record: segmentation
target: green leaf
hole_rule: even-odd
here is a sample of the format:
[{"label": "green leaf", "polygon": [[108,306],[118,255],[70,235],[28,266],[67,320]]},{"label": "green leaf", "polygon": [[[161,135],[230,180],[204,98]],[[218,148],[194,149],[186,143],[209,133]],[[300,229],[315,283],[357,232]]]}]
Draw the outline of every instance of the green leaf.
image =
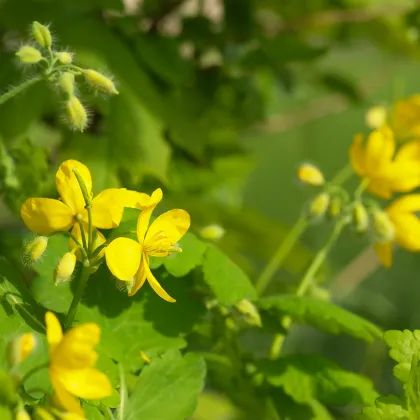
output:
[{"label": "green leaf", "polygon": [[420,373],[419,354],[415,354],[412,359],[410,372],[409,379],[406,385],[404,386],[408,409],[410,415],[410,419],[416,420],[420,420]]},{"label": "green leaf", "polygon": [[163,355],[161,359],[153,359],[151,363],[143,369],[129,400],[129,408],[125,420],[149,419],[160,420],[185,420],[193,414],[197,403],[197,399],[203,388],[206,371],[204,360],[196,355],[188,354],[183,357],[176,351],[172,351]]},{"label": "green leaf", "polygon": [[203,269],[205,282],[209,285],[216,297],[222,305],[233,305],[244,299],[254,300],[258,298],[255,288],[246,274],[220,250],[213,245],[209,244],[204,257],[204,262]]},{"label": "green leaf", "polygon": [[393,371],[395,377],[404,383],[409,380],[412,360],[414,355],[418,356],[420,353],[420,330],[409,331],[409,330],[400,331],[396,330],[391,330],[384,333],[384,340],[390,348],[389,354],[392,359],[398,362]]},{"label": "green leaf", "polygon": [[90,420],[102,420],[105,418],[104,417],[98,408],[90,404],[85,402],[84,404],[83,402],[83,408],[85,412],[86,418]]},{"label": "green leaf", "polygon": [[373,324],[366,320],[346,310],[331,303],[308,297],[298,297],[294,295],[281,295],[264,298],[259,302],[259,306],[264,309],[278,313],[279,316],[288,315],[296,322],[309,324],[319,329],[332,334],[345,334],[370,342],[382,335],[381,330]]},{"label": "green leaf", "polygon": [[175,277],[182,277],[186,275],[196,267],[202,264],[203,256],[207,246],[206,244],[191,233],[187,233],[179,242],[182,252],[180,253],[175,253],[163,259],[165,267],[169,273]]},{"label": "green leaf", "polygon": [[355,420],[409,420],[409,415],[407,410],[403,406],[401,400],[396,397],[391,395],[392,396],[382,397],[378,398],[375,402],[375,405],[371,407],[365,407],[362,412],[362,414],[358,415]]},{"label": "green leaf", "polygon": [[337,365],[331,361],[320,356],[312,355],[293,355],[274,360],[265,360],[261,362],[260,368],[266,377],[268,382],[275,386],[283,388],[286,393],[298,403],[309,403],[313,400],[318,400],[324,404],[335,405],[346,405],[351,403],[368,404],[372,404],[378,396],[377,392],[373,388],[372,382],[367,378],[361,375],[343,370]]},{"label": "green leaf", "polygon": [[326,73],[320,76],[320,80],[321,84],[331,91],[335,93],[339,93],[345,96],[350,100],[356,102],[360,102],[362,99],[362,93],[358,88],[351,80],[344,76],[339,74],[330,73]]}]

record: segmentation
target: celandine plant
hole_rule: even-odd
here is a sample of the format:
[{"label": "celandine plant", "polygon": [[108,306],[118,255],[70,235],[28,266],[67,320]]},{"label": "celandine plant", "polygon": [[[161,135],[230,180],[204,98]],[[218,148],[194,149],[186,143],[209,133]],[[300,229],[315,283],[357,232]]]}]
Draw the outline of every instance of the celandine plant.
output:
[{"label": "celandine plant", "polygon": [[[345,228],[368,236],[383,266],[392,267],[392,248],[397,245],[413,252],[420,251],[419,195],[412,192],[420,185],[420,148],[418,119],[410,117],[420,102],[416,96],[398,102],[391,111],[377,107],[368,113],[367,120],[373,130],[366,138],[357,134],[350,148],[350,164],[329,182],[315,165],[305,163],[299,167],[298,178],[317,192],[303,208],[297,222],[254,282],[214,244],[226,233],[222,226],[192,227],[200,236],[190,232],[190,217],[187,211],[174,208],[155,217],[156,206],[165,203],[160,187],[150,194],[121,188],[108,188],[94,196],[92,178],[88,167],[76,160],[62,161],[56,173],[57,198],[27,198],[20,209],[21,218],[32,234],[23,247],[23,261],[34,274],[27,283],[19,270],[4,257],[0,257],[0,418],[22,420],[100,420],[184,420],[192,418],[204,390],[222,396],[236,407],[230,418],[255,420],[356,418],[370,420],[420,419],[419,367],[420,331],[382,331],[377,326],[329,301],[329,292],[318,285],[316,276]],[[380,397],[369,378],[344,369],[321,355],[284,353],[284,343],[291,328],[299,322],[331,334],[342,334],[368,342],[383,338],[397,364],[393,373],[403,384],[401,396]],[[36,22],[32,25],[35,45],[22,45],[17,54],[22,63],[38,66],[39,75],[1,97],[1,103],[40,80],[54,83],[66,97],[67,114],[73,128],[83,131],[88,117],[75,92],[76,80],[81,75],[99,91],[116,95],[114,83],[95,71],[74,66],[71,52],[54,51],[50,29]],[[328,221],[332,232],[297,284],[288,293],[266,296],[269,284],[303,233],[313,225]],[[270,337],[270,345],[252,349],[244,345],[243,335]],[[354,173],[360,177],[359,187],[351,193],[342,185]]]}]

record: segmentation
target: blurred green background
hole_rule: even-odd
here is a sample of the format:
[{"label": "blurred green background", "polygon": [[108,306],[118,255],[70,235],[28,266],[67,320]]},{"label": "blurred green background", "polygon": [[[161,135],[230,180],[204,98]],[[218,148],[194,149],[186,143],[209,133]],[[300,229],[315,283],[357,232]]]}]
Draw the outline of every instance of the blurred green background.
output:
[{"label": "blurred green background", "polygon": [[[31,21],[49,23],[58,43],[76,53],[76,61],[83,66],[96,68],[114,77],[121,95],[108,99],[83,91],[79,94],[90,109],[91,125],[84,134],[72,132],[63,120],[60,94],[42,84],[0,107],[0,130],[1,218],[0,251],[19,263],[19,244],[25,230],[18,218],[19,205],[29,196],[54,196],[54,172],[62,159],[79,159],[92,170],[95,191],[119,185],[148,192],[161,185],[166,195],[166,207],[181,206],[191,213],[195,232],[209,223],[219,223],[227,232],[219,244],[254,280],[291,227],[313,191],[297,183],[295,175],[298,164],[308,161],[317,164],[329,179],[348,163],[348,148],[355,133],[367,130],[363,115],[373,104],[391,105],[397,99],[420,91],[419,65],[420,49],[420,7],[412,0],[83,0],[0,0],[0,86],[4,89],[30,76],[31,71],[18,65],[13,53],[26,40]],[[370,319],[385,329],[418,329],[420,322],[418,256],[398,251],[392,270],[382,269],[369,249],[369,240],[346,232],[332,253],[320,279],[328,282],[331,299]],[[285,350],[325,354],[346,368],[370,375],[380,393],[399,392],[384,343],[365,345],[348,338],[330,337],[309,328],[294,328]],[[280,292],[292,287],[328,234],[331,225],[321,224],[310,229],[276,276],[267,293]],[[206,393],[201,399],[194,420],[230,420],[232,408],[216,395]],[[268,344],[267,337],[245,336],[244,345],[265,351]],[[356,178],[346,184],[350,190],[358,184]]]}]

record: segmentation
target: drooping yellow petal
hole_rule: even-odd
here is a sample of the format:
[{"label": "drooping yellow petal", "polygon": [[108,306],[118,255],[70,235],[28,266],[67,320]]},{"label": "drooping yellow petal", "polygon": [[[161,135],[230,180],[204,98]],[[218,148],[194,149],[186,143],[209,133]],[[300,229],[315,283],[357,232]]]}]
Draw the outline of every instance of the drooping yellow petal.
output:
[{"label": "drooping yellow petal", "polygon": [[410,161],[403,163],[394,163],[388,170],[388,180],[382,180],[383,184],[387,184],[390,190],[396,192],[409,192],[416,188],[420,185],[420,162],[415,163]]},{"label": "drooping yellow petal", "polygon": [[382,165],[391,162],[395,152],[395,141],[393,133],[388,127],[384,127],[373,131],[368,137],[365,148],[365,162],[366,168],[369,172],[373,172],[381,168]]},{"label": "drooping yellow petal", "polygon": [[148,263],[144,262],[144,268],[148,282],[153,289],[160,297],[166,301],[170,302],[172,303],[177,301],[169,295],[162,287],[156,279],[152,273],[148,264]]},{"label": "drooping yellow petal", "polygon": [[120,199],[124,207],[142,209],[146,208],[148,204],[151,197],[147,194],[135,191],[125,189],[121,189],[122,194]]},{"label": "drooping yellow petal", "polygon": [[50,370],[50,375],[55,394],[54,393],[54,398],[61,408],[68,412],[77,414],[83,418],[85,418],[84,413],[79,401],[65,389],[61,382],[60,377],[61,372],[59,371]]},{"label": "drooping yellow petal", "polygon": [[71,208],[62,202],[58,200],[46,198],[32,198],[25,201],[21,208],[21,217],[26,226],[33,232],[36,233],[46,235],[59,231],[67,231],[74,224],[74,214]]},{"label": "drooping yellow petal", "polygon": [[378,242],[374,244],[374,250],[376,254],[381,262],[386,268],[390,268],[392,265],[392,243],[390,242],[384,243],[380,243]]},{"label": "drooping yellow petal", "polygon": [[56,316],[52,312],[48,312],[45,314],[46,332],[47,340],[49,345],[50,353],[52,353],[57,346],[61,341],[63,337],[63,334],[61,326]]},{"label": "drooping yellow petal", "polygon": [[393,201],[387,209],[387,213],[390,215],[391,219],[394,215],[397,216],[402,213],[412,213],[420,211],[420,194],[410,194],[401,197]]},{"label": "drooping yellow petal", "polygon": [[85,206],[85,201],[77,179],[73,171],[73,168],[77,170],[85,184],[89,195],[91,195],[92,187],[92,182],[91,175],[88,168],[81,163],[75,160],[67,160],[61,164],[56,174],[56,183],[57,189],[65,204],[66,204],[76,213],[83,213]]},{"label": "drooping yellow petal", "polygon": [[161,233],[168,238],[171,244],[176,244],[184,235],[190,227],[190,216],[185,210],[179,209],[173,209],[162,214],[156,218],[148,229],[145,240],[145,244],[148,244]]},{"label": "drooping yellow petal", "polygon": [[351,146],[349,150],[349,156],[351,164],[354,170],[358,175],[362,177],[366,175],[365,160],[364,152],[362,144],[363,144],[363,135],[360,133],[355,135]]},{"label": "drooping yellow petal", "polygon": [[139,267],[141,258],[142,246],[137,242],[131,239],[122,237],[114,240],[108,245],[105,252],[106,262],[108,267],[114,276],[123,281],[128,281],[132,279],[136,273]]},{"label": "drooping yellow petal", "polygon": [[400,215],[389,215],[395,227],[395,240],[399,245],[408,250],[414,252],[420,252],[420,221],[418,217],[413,214],[402,214]]},{"label": "drooping yellow petal", "polygon": [[162,199],[163,195],[160,188],[153,192],[145,207],[139,216],[137,224],[137,236],[140,243],[143,243],[145,236],[149,223],[151,215],[154,209],[157,205]]},{"label": "drooping yellow petal", "polygon": [[146,275],[145,264],[148,264],[149,262],[148,256],[144,253],[143,254],[142,259],[140,263],[140,267],[135,276],[134,283],[132,288],[128,294],[129,296],[133,296],[144,284],[146,280]]},{"label": "drooping yellow petal", "polygon": [[105,189],[92,200],[92,207],[91,211],[92,217],[92,222],[93,226],[103,229],[109,229],[117,227],[121,221],[124,209],[121,197],[122,197],[121,190],[117,188]]}]

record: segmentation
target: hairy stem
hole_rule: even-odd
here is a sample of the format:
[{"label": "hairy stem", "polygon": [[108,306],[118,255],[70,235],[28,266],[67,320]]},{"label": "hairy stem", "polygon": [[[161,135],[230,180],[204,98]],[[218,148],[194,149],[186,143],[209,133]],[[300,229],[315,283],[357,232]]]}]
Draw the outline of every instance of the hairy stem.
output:
[{"label": "hairy stem", "polygon": [[0,105],[4,103],[15,96],[27,89],[33,85],[44,79],[44,76],[38,76],[30,79],[10,89],[2,95],[0,97]]}]

